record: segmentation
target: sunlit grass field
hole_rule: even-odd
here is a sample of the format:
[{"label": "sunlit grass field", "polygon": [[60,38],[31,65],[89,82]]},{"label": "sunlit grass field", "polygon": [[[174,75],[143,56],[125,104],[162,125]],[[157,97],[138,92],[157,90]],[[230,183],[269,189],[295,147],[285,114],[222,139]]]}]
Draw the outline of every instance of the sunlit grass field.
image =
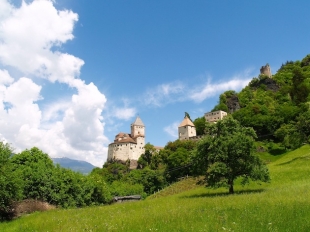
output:
[{"label": "sunlit grass field", "polygon": [[[183,192],[166,189],[169,193],[151,197],[143,201],[109,205],[108,206],[84,208],[80,209],[54,210],[47,212],[28,215],[11,222],[0,223],[0,231],[131,231],[248,231],[310,231],[310,146],[306,145],[301,148],[277,157],[269,157],[272,161],[268,164],[271,176],[271,183],[258,184],[254,183],[244,187],[236,185],[234,195],[227,194],[228,189],[220,189],[214,190],[199,186]],[[264,154],[264,159],[268,159],[268,154]]]}]

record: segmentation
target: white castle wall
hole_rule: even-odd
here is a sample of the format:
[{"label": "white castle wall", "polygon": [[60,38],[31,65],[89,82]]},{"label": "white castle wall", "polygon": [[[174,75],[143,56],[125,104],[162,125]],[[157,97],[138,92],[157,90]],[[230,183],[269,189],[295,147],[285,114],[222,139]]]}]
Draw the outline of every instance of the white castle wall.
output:
[{"label": "white castle wall", "polygon": [[187,125],[188,126],[179,127],[178,129],[179,135],[179,139],[181,140],[190,139],[188,138],[192,137],[196,136],[196,131],[195,127]]},{"label": "white castle wall", "polygon": [[227,113],[224,111],[218,110],[220,111],[208,112],[210,113],[205,113],[205,118],[207,122],[213,123],[223,119],[226,115],[227,117]]}]

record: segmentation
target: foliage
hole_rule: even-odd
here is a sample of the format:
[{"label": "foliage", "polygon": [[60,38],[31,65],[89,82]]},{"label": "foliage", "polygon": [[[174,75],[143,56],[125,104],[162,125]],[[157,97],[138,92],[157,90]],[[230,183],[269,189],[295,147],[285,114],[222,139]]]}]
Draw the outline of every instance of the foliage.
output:
[{"label": "foliage", "polygon": [[148,168],[146,168],[142,170],[133,170],[124,178],[124,182],[134,184],[141,184],[143,187],[143,191],[148,195],[152,194],[159,189],[161,189],[166,186],[166,181],[164,177],[162,172],[157,170],[152,170]]},{"label": "foliage", "polygon": [[85,176],[81,173],[75,172],[69,169],[61,168],[59,165],[55,166],[47,154],[35,147],[28,150],[22,151],[21,153],[14,155],[11,159],[12,168],[10,173],[13,177],[15,173],[20,173],[19,180],[21,182],[20,186],[22,187],[22,199],[34,199],[50,203],[51,204],[64,207],[79,207],[96,204],[104,204],[110,202],[112,198],[106,183],[104,179],[95,177],[97,176]]},{"label": "foliage", "polygon": [[140,157],[138,160],[138,162],[139,168],[143,168],[148,167],[154,170],[158,168],[160,161],[160,159],[158,155],[158,151],[156,149],[152,144],[148,143],[144,146],[145,151]]},{"label": "foliage", "polygon": [[198,136],[200,136],[205,134],[205,128],[206,120],[204,116],[200,117],[199,117],[195,119],[193,123],[194,123],[196,130],[197,137]]},{"label": "foliage", "polygon": [[307,111],[300,114],[299,115],[296,119],[296,121],[292,121],[288,123],[284,124],[282,124],[280,128],[275,132],[275,136],[281,141],[282,141],[283,146],[288,149],[295,149],[299,147],[304,143],[309,143],[310,133],[310,111]]},{"label": "foliage", "polygon": [[307,80],[306,79],[306,75],[305,75],[300,67],[297,67],[293,70],[292,85],[290,93],[290,94],[294,103],[297,105],[298,105],[307,101],[310,91],[309,81]]},{"label": "foliage", "polygon": [[111,194],[114,196],[121,196],[136,195],[140,195],[145,196],[145,194],[143,190],[143,186],[140,184],[134,184],[123,181],[114,181],[111,185]]},{"label": "foliage", "polygon": [[228,116],[222,120],[214,124],[208,126],[207,130],[207,134],[198,144],[196,154],[194,158],[197,168],[201,174],[205,174],[207,185],[213,187],[229,187],[229,193],[233,193],[234,180],[241,176],[243,184],[248,183],[250,179],[255,181],[258,180],[266,182],[269,178],[268,169],[254,153],[255,151],[254,140],[256,137],[254,130],[251,128],[242,127],[239,122],[235,120],[232,117]]},{"label": "foliage", "polygon": [[191,121],[191,118],[188,112],[185,112],[185,117],[183,118],[187,118],[186,117],[190,119]]},{"label": "foliage", "polygon": [[122,179],[125,175],[129,173],[129,167],[127,163],[125,164],[116,160],[111,160],[113,161],[107,162],[104,164],[102,169],[96,168],[93,170],[91,174],[97,173],[103,177],[105,181],[111,184],[113,182]]},{"label": "foliage", "polygon": [[166,164],[165,171],[165,176],[168,182],[172,182],[177,180],[179,178],[192,174],[191,163],[191,152],[195,149],[196,145],[196,141],[192,140],[177,140],[173,142],[168,142],[166,146],[160,151],[160,155],[162,159],[162,161]]},{"label": "foliage", "polygon": [[21,153],[17,154],[12,157],[12,162],[14,166],[14,171],[19,170],[22,174],[24,182],[23,195],[25,199],[29,198],[30,199],[37,199],[45,201],[49,201],[50,189],[50,185],[52,184],[52,180],[54,164],[47,154],[43,153],[42,151],[35,147],[28,150],[22,151]]},{"label": "foliage", "polygon": [[[260,75],[256,78],[253,78],[249,84],[237,94],[235,91],[227,91],[220,95],[219,102],[212,111],[219,110],[227,111],[231,103],[229,99],[235,96],[235,101],[237,100],[241,109],[237,110],[232,113],[233,117],[246,127],[251,127],[255,130],[259,140],[274,139],[284,143],[289,143],[286,136],[286,141],[281,140],[279,136],[276,136],[276,131],[285,124],[288,124],[292,121],[297,123],[299,115],[304,112],[304,106],[310,99],[310,64],[309,66],[310,54],[300,61],[289,61],[282,65],[280,69],[270,78],[265,75]],[[300,142],[295,141],[296,146],[294,145],[289,147],[298,147],[304,141],[303,137]],[[290,140],[294,140],[292,137]]]},{"label": "foliage", "polygon": [[0,220],[10,217],[10,215],[14,201],[20,200],[22,197],[22,183],[20,179],[19,172],[14,172],[13,167],[11,161],[11,157],[13,153],[13,150],[8,143],[0,142]]}]

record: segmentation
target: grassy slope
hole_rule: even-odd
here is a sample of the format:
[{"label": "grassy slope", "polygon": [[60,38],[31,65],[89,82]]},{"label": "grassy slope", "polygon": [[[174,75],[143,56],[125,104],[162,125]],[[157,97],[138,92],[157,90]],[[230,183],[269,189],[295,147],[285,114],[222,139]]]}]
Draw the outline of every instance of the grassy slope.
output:
[{"label": "grassy slope", "polygon": [[200,187],[179,194],[138,202],[118,204],[101,207],[92,207],[81,209],[58,210],[26,216],[12,222],[0,224],[0,231],[227,231],[310,231],[310,147],[308,145],[280,157],[269,165],[272,180],[271,184],[251,184],[244,188],[236,185],[237,194],[228,195],[226,189],[213,190]]}]

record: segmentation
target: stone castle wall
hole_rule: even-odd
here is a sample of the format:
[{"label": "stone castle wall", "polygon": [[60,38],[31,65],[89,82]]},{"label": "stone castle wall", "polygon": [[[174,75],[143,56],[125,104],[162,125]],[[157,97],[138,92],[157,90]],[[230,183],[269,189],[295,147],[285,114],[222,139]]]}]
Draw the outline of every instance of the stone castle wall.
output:
[{"label": "stone castle wall", "polygon": [[269,64],[265,64],[267,65],[261,67],[260,71],[260,75],[265,75],[271,78],[272,77],[271,70]]},{"label": "stone castle wall", "polygon": [[144,145],[139,144],[141,145],[130,143],[123,143],[115,144],[117,143],[113,143],[109,145],[109,146],[108,160],[117,159],[115,160],[127,161],[128,159],[131,160],[138,160],[142,153],[144,153]]}]

